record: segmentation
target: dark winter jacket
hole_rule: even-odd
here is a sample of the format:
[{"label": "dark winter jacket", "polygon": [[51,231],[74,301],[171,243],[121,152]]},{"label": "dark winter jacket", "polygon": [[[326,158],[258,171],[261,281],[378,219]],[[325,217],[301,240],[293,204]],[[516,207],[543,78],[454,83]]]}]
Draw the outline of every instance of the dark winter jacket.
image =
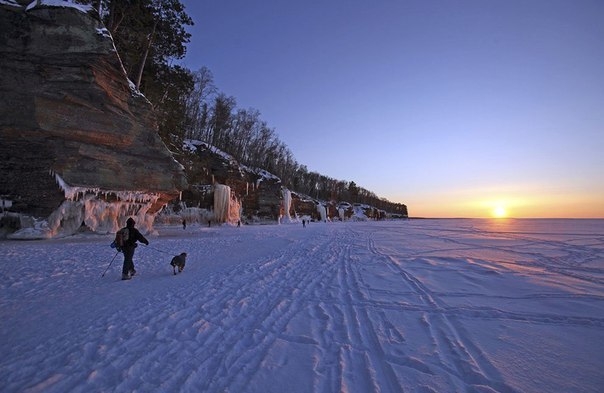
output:
[{"label": "dark winter jacket", "polygon": [[150,243],[134,226],[134,222],[129,219],[127,223],[128,233],[128,238],[125,242],[123,248],[136,248],[136,242],[138,241],[147,245]]}]

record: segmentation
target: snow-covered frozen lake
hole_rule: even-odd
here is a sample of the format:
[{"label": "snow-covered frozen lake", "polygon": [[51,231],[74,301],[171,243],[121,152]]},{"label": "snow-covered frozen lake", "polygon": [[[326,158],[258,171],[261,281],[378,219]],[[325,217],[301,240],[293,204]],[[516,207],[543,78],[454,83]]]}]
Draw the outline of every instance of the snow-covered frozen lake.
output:
[{"label": "snow-covered frozen lake", "polygon": [[[8,392],[444,392],[604,392],[604,220],[413,220],[407,221],[323,223],[230,227],[157,228],[158,234],[148,236],[150,246],[139,246],[134,257],[138,275],[129,281],[121,281],[121,253],[101,278],[116,252],[108,246],[112,236],[83,236],[51,241],[0,241],[0,391]],[[189,255],[184,273],[173,277],[169,259],[185,250]]]}]

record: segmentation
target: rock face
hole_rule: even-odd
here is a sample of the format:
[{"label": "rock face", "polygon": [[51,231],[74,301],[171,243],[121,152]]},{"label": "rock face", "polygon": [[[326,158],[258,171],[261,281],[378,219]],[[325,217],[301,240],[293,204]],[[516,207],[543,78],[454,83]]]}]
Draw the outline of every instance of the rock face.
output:
[{"label": "rock face", "polygon": [[[183,219],[190,223],[217,222],[228,222],[232,224],[257,222],[299,222],[303,219],[314,221],[364,220],[369,219],[377,220],[386,218],[386,212],[371,206],[362,204],[351,204],[346,202],[320,201],[309,196],[285,189],[278,177],[260,169],[251,168],[241,164],[228,154],[204,142],[188,140],[184,150],[188,152],[181,160],[186,165],[190,185],[189,189],[183,191],[181,200],[176,204],[174,200],[165,216],[161,216],[162,221],[176,225]],[[228,219],[220,218],[223,214],[216,211],[216,199],[217,191],[223,191],[223,186],[229,186],[231,208],[237,209],[238,214],[231,214]],[[174,219],[174,215],[180,215],[180,219]],[[225,197],[221,194],[220,199]]]},{"label": "rock face", "polygon": [[296,192],[292,192],[292,201],[290,211],[290,216],[293,217],[297,216],[310,218],[312,220],[321,220],[321,216],[318,212],[318,208],[319,202],[310,198],[306,196],[300,195]]},{"label": "rock face", "polygon": [[[145,213],[154,214],[168,201],[176,197],[187,186],[183,167],[176,162],[158,135],[156,121],[151,105],[129,82],[110,36],[91,9],[84,6],[52,6],[38,5],[28,9],[24,6],[1,3],[0,8],[0,126],[0,198],[11,201],[13,211],[40,217],[50,216],[69,197],[77,199],[91,193],[110,201],[127,199],[129,194],[138,203],[146,204]],[[58,185],[56,179],[62,179],[71,190],[91,190],[68,196]]]},{"label": "rock face", "polygon": [[239,219],[244,222],[258,219],[275,221],[279,218],[282,202],[281,190],[282,184],[279,178],[263,170],[246,167],[241,165],[230,156],[200,141],[190,141],[188,148],[190,155],[185,161],[189,162],[187,170],[191,185],[190,189],[183,193],[182,200],[189,206],[196,206],[207,209],[212,209],[214,198],[214,184],[221,184],[229,186],[234,197],[238,202],[241,209]]}]

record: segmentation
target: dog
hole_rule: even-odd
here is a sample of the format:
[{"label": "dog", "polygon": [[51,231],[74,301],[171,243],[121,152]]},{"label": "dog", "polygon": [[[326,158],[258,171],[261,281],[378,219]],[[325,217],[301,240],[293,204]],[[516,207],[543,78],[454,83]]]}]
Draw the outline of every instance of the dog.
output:
[{"label": "dog", "polygon": [[178,268],[179,273],[183,271],[185,266],[186,262],[187,253],[184,252],[179,255],[174,256],[171,261],[170,264],[173,268],[173,274],[176,275],[176,269]]}]

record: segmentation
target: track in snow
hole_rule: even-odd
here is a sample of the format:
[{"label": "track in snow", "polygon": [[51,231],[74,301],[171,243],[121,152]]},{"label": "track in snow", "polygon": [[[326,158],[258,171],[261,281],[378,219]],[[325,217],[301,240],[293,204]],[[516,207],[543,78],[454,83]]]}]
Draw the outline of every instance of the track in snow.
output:
[{"label": "track in snow", "polygon": [[[604,295],[601,284],[604,238],[594,233],[549,234],[493,232],[470,226],[434,226],[430,223],[388,222],[382,223],[311,224],[303,230],[301,226],[223,228],[151,238],[151,248],[139,247],[135,259],[139,275],[127,283],[118,280],[121,261],[116,261],[104,279],[98,277],[107,264],[98,255],[113,256],[103,240],[78,239],[47,242],[1,243],[3,255],[0,310],[5,322],[0,329],[1,349],[6,355],[0,362],[0,377],[7,391],[82,392],[95,391],[316,392],[491,392],[538,391],[547,387],[589,392],[604,361],[589,344],[575,345],[584,336],[596,341],[604,337]],[[168,264],[171,254],[187,251],[190,259],[184,272],[174,277]],[[556,369],[548,363],[549,355],[576,357],[574,366]],[[526,359],[538,360],[534,368],[544,376],[535,378],[523,365]]]}]

